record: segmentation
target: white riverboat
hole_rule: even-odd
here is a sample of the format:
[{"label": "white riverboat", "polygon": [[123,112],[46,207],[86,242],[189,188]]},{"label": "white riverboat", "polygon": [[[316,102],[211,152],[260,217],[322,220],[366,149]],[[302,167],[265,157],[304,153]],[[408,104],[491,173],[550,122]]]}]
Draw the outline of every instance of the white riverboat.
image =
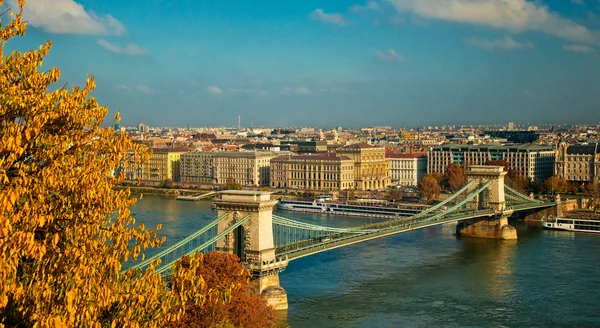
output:
[{"label": "white riverboat", "polygon": [[571,231],[579,232],[600,233],[600,220],[595,219],[583,218],[579,218],[553,217],[551,218],[545,218],[542,222],[543,228],[547,229],[551,229]]},{"label": "white riverboat", "polygon": [[429,206],[417,204],[396,204],[384,202],[382,203],[369,204],[365,202],[336,202],[320,198],[313,200],[291,200],[281,199],[278,204],[279,209],[291,211],[320,213],[325,214],[331,214],[368,217],[387,218],[407,217],[418,213],[428,208]]}]

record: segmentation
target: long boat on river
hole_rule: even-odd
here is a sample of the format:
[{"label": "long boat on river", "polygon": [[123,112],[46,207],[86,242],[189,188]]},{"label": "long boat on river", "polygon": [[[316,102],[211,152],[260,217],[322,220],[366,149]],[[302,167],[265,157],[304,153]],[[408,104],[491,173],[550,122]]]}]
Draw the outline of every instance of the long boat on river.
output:
[{"label": "long boat on river", "polygon": [[414,215],[430,207],[429,205],[406,203],[395,203],[378,200],[360,200],[343,202],[320,198],[312,200],[302,200],[280,199],[277,208],[283,210],[302,212],[355,216],[383,218],[391,218],[406,217]]}]

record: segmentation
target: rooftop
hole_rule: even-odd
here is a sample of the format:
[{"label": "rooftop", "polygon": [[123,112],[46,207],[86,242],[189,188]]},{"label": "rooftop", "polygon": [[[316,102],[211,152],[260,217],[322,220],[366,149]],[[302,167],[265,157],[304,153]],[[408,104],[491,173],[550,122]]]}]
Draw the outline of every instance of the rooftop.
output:
[{"label": "rooftop", "polygon": [[346,156],[337,156],[332,153],[319,153],[321,154],[301,155],[292,155],[278,156],[271,161],[275,161],[302,160],[312,160],[333,161],[338,161],[336,162],[347,160],[352,160]]},{"label": "rooftop", "polygon": [[364,143],[356,143],[358,144],[354,144],[343,147],[343,149],[361,149],[378,148],[382,148],[380,147],[379,147],[371,145]]},{"label": "rooftop", "polygon": [[593,143],[589,144],[580,144],[570,145],[567,149],[567,154],[582,155],[594,155],[600,152],[600,148],[598,143]]},{"label": "rooftop", "polygon": [[436,146],[433,150],[445,150],[468,151],[533,151],[553,151],[554,147],[551,145],[541,145],[529,144],[511,145],[493,144],[471,145],[448,144],[444,145]]},{"label": "rooftop", "polygon": [[428,154],[424,153],[413,153],[409,154],[395,153],[386,153],[386,158],[405,158],[409,159],[412,158],[426,158]]}]

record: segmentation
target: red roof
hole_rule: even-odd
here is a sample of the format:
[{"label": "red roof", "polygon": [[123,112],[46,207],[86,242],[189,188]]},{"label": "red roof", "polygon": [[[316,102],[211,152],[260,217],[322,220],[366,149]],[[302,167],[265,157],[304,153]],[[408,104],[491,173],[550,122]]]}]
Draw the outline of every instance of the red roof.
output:
[{"label": "red roof", "polygon": [[364,143],[359,143],[357,144],[352,144],[342,148],[347,149],[356,149],[373,148],[382,148],[380,147],[379,147],[371,145]]},{"label": "red roof", "polygon": [[416,153],[404,154],[390,153],[386,153],[386,158],[420,158],[427,157],[427,154],[425,153]]},{"label": "red roof", "polygon": [[157,153],[176,152],[187,152],[191,150],[191,148],[179,147],[175,147],[173,148],[152,148],[153,153]]}]

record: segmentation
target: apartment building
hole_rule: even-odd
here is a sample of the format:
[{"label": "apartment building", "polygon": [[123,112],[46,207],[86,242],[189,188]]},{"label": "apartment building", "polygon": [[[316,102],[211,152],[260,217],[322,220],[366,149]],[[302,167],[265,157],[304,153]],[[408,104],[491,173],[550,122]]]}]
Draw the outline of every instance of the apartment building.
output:
[{"label": "apartment building", "polygon": [[583,184],[595,182],[599,182],[600,168],[600,144],[596,143],[582,144],[575,144],[571,145],[565,142],[560,142],[556,152],[555,165],[556,175],[572,183]]},{"label": "apartment building", "polygon": [[186,148],[154,148],[148,163],[144,164],[142,167],[142,174],[141,176],[144,183],[153,183],[164,182],[168,180],[176,182],[180,180],[180,156],[190,150]]},{"label": "apartment building", "polygon": [[214,151],[207,151],[195,150],[183,154],[180,156],[181,176],[181,182],[192,184],[212,184],[216,183],[215,166],[215,156],[219,153]]},{"label": "apartment building", "polygon": [[386,153],[386,158],[390,159],[390,176],[392,185],[409,186],[417,186],[422,177],[427,173],[427,154],[425,153],[399,154],[393,153]]},{"label": "apartment building", "polygon": [[334,154],[314,154],[312,155],[289,155],[276,157],[271,160],[271,186],[275,188],[307,189],[311,190],[330,191],[339,191],[354,188],[354,162],[346,156],[337,156]]},{"label": "apartment building", "polygon": [[522,176],[531,180],[538,179],[542,181],[552,176],[554,171],[555,151],[553,146],[533,145],[534,144],[514,145],[488,144],[480,145],[459,145],[451,144],[435,147],[429,151],[427,170],[428,173],[433,173],[444,174],[447,166],[451,163],[457,163],[464,167],[475,165],[484,165],[487,161],[504,159],[508,162],[510,167],[515,170]]},{"label": "apartment building", "polygon": [[214,182],[218,184],[222,184],[226,183],[228,178],[232,178],[236,182],[246,186],[270,186],[270,159],[277,157],[276,153],[268,151],[224,151],[222,152],[216,152],[214,156]]},{"label": "apartment building", "polygon": [[385,157],[385,148],[369,145],[365,143],[359,143],[336,149],[336,154],[350,158],[354,163],[354,179],[355,183],[354,188],[358,190],[366,190],[383,189],[390,185],[390,160]]}]

